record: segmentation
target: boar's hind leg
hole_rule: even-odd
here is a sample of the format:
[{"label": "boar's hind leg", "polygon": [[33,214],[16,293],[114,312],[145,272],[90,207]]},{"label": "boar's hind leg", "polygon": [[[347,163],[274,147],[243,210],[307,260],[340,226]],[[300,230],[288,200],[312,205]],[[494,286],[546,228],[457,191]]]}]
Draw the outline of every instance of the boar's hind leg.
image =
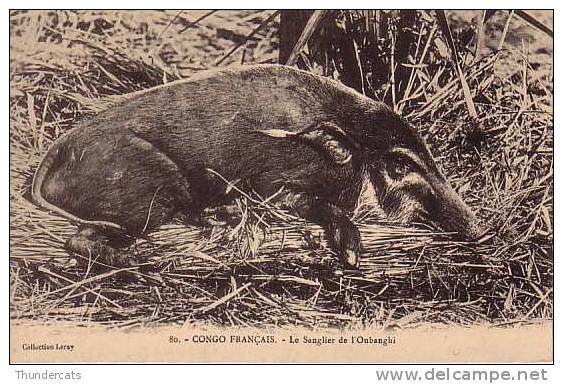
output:
[{"label": "boar's hind leg", "polygon": [[321,201],[314,197],[308,196],[302,196],[297,202],[294,207],[298,214],[303,218],[308,219],[321,225],[325,230],[325,234],[332,249],[337,253],[344,264],[353,268],[358,268],[359,264],[359,259],[362,252],[361,237],[358,229],[351,221],[343,210],[337,206],[331,203]]},{"label": "boar's hind leg", "polygon": [[65,244],[66,250],[79,256],[78,261],[79,265],[95,264],[123,268],[135,266],[136,262],[132,256],[121,250],[114,248],[116,241],[122,240],[122,237],[105,234],[101,229],[90,226],[84,225],[78,228],[76,233],[69,238]]}]

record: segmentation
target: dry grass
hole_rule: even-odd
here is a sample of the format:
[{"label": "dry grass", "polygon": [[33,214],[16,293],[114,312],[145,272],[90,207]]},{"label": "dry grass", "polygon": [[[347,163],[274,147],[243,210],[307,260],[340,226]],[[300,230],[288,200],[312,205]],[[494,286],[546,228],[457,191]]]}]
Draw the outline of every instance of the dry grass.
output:
[{"label": "dry grass", "polygon": [[[253,326],[290,326],[355,328],[365,326],[412,326],[424,324],[503,324],[552,318],[553,312],[553,151],[552,84],[550,63],[535,63],[527,45],[490,53],[463,68],[475,102],[477,120],[470,118],[455,69],[444,61],[431,66],[423,56],[425,39],[419,39],[404,103],[396,93],[397,108],[423,131],[451,182],[482,219],[499,235],[481,244],[453,242],[446,235],[421,228],[401,227],[383,221],[368,199],[357,210],[354,220],[360,228],[366,252],[358,271],[342,270],[322,239],[320,228],[273,207],[258,196],[248,195],[238,200],[239,220],[234,224],[221,223],[207,230],[174,221],[134,245],[131,250],[143,263],[137,270],[79,270],[61,245],[75,229],[64,219],[48,214],[26,201],[32,173],[51,142],[81,119],[101,110],[124,94],[168,82],[212,63],[241,42],[236,38],[215,46],[213,52],[206,52],[206,46],[188,45],[194,52],[181,62],[197,62],[192,69],[180,66],[169,51],[165,55],[161,50],[199,40],[203,32],[215,29],[213,16],[222,23],[222,36],[243,36],[256,30],[272,12],[247,13],[226,27],[219,11],[192,25],[184,14],[152,12],[143,24],[135,14],[113,12],[15,13],[11,15],[10,126],[10,241],[11,317],[20,322],[56,322],[65,321],[123,327],[164,323],[187,323]],[[251,50],[244,44],[224,63],[242,60],[253,62],[272,60],[276,23],[259,27],[261,43],[252,39]],[[478,137],[472,134],[476,125],[483,129]],[[432,24],[418,26],[431,32]]]}]

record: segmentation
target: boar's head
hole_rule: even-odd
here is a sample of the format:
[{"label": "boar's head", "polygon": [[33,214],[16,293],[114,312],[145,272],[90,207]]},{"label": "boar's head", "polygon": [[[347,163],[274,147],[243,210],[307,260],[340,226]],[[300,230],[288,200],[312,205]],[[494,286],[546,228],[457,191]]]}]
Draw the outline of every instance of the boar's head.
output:
[{"label": "boar's head", "polygon": [[343,165],[352,160],[360,161],[374,187],[380,204],[391,220],[403,222],[423,221],[430,222],[448,232],[455,232],[463,239],[476,240],[485,232],[478,224],[475,215],[448,183],[419,133],[403,119],[384,106],[377,104],[377,108],[362,112],[337,122],[323,122],[298,132],[290,132],[283,130],[265,130],[261,132],[273,137],[284,138],[291,138],[306,142],[312,146],[323,151],[334,162]]},{"label": "boar's head", "polygon": [[446,231],[457,232],[463,239],[474,240],[484,234],[484,229],[479,227],[475,214],[462,200],[449,184],[439,168],[420,134],[404,120],[390,110],[380,109],[374,112],[368,113],[370,126],[357,128],[351,134],[361,146],[367,171],[378,197],[380,204],[391,220],[410,222],[418,220],[429,221]]}]

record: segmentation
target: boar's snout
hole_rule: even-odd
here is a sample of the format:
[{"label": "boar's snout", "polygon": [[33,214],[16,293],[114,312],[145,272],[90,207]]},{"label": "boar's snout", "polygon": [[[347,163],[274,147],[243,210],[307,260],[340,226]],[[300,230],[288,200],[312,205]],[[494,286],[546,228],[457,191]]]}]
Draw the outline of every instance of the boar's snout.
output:
[{"label": "boar's snout", "polygon": [[457,232],[458,236],[464,240],[473,241],[477,240],[486,234],[487,228],[478,221],[473,211],[466,205],[455,191],[450,187],[446,185],[438,192],[439,196],[437,200],[440,201],[437,212],[436,223],[446,231]]}]

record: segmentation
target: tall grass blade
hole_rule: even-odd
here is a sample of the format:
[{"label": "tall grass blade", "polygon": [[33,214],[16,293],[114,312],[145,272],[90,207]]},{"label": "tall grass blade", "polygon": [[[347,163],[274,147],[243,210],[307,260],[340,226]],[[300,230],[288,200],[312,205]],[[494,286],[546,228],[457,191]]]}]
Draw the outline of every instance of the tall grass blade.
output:
[{"label": "tall grass blade", "polygon": [[464,74],[460,65],[460,62],[458,54],[446,16],[444,10],[440,10],[435,12],[436,13],[440,29],[446,40],[452,53],[452,56],[456,70],[460,80],[466,104],[470,115],[473,119],[477,119],[478,115],[472,98],[470,89]]},{"label": "tall grass blade", "polygon": [[294,65],[297,60],[298,56],[304,48],[308,41],[321,23],[324,18],[329,12],[328,10],[316,10],[311,16],[308,21],[306,25],[287,60],[286,65]]},{"label": "tall grass blade", "polygon": [[553,38],[554,37],[553,32],[550,28],[526,12],[522,10],[514,10],[514,13],[521,18],[527,22],[531,25]]}]

